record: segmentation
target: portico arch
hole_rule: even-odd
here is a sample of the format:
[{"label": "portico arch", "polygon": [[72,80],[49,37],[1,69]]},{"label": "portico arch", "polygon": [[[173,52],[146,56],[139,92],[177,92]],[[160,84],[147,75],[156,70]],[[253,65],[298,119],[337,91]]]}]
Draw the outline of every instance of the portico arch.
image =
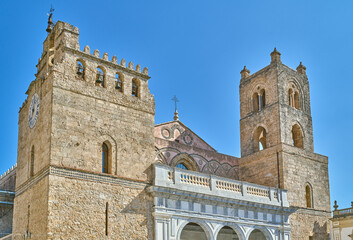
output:
[{"label": "portico arch", "polygon": [[248,240],[272,240],[272,238],[269,233],[265,230],[263,229],[259,229],[257,228],[252,231],[251,232],[249,236]]},{"label": "portico arch", "polygon": [[212,239],[211,236],[211,231],[207,225],[207,224],[197,221],[194,221],[190,222],[186,222],[181,225],[178,232],[177,237],[178,240],[188,240],[192,239],[203,240],[208,240]]}]

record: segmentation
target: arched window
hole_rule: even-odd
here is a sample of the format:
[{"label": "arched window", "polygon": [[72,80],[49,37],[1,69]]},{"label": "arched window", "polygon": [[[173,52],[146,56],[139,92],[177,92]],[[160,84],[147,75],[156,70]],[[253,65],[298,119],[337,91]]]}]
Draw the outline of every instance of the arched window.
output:
[{"label": "arched window", "polygon": [[254,93],[252,99],[253,97],[253,109],[256,113],[256,111],[260,111],[265,107],[266,103],[266,97],[265,90],[263,89],[258,89],[260,90]]},{"label": "arched window", "polygon": [[103,143],[102,146],[102,172],[105,173],[109,173],[109,149],[106,143]]},{"label": "arched window", "polygon": [[115,89],[119,91],[119,92],[123,92],[123,82],[122,75],[120,73],[116,73],[115,78],[115,80],[116,84]]},{"label": "arched window", "polygon": [[252,231],[249,237],[249,240],[266,240],[266,237],[265,236],[260,230],[256,229]]},{"label": "arched window", "polygon": [[258,93],[254,93],[253,96],[253,110],[255,111],[259,111],[259,100],[258,102],[259,97]]},{"label": "arched window", "polygon": [[132,96],[139,97],[140,97],[139,81],[135,78],[132,80]]},{"label": "arched window", "polygon": [[103,69],[99,67],[97,67],[96,80],[96,86],[106,87],[105,86],[105,75]]},{"label": "arched window", "polygon": [[34,163],[35,157],[34,146],[32,146],[30,156],[30,177],[33,177],[34,175]]},{"label": "arched window", "polygon": [[217,240],[239,240],[239,238],[237,234],[231,227],[226,226],[222,228],[219,232],[217,236]]},{"label": "arched window", "polygon": [[79,60],[77,60],[76,65],[76,73],[78,77],[78,78],[83,79],[84,79],[85,73],[85,69],[83,63]]},{"label": "arched window", "polygon": [[260,151],[267,148],[267,135],[266,130],[262,127],[258,127],[254,133],[254,147],[255,151]]},{"label": "arched window", "polygon": [[195,223],[188,223],[183,229],[181,233],[180,240],[189,240],[193,239],[202,240],[207,240],[207,237],[205,232],[201,226]]},{"label": "arched window", "polygon": [[310,185],[308,183],[305,188],[305,192],[306,206],[308,208],[313,208],[312,190]]},{"label": "arched window", "polygon": [[179,163],[175,166],[178,168],[184,169],[187,170],[189,169],[182,163]]},{"label": "arched window", "polygon": [[293,146],[300,148],[303,148],[303,136],[300,126],[297,124],[295,124],[292,128],[292,142]]},{"label": "arched window", "polygon": [[292,84],[288,91],[288,104],[292,107],[293,107],[299,110],[300,109],[300,105],[299,92],[295,85],[293,84]]}]

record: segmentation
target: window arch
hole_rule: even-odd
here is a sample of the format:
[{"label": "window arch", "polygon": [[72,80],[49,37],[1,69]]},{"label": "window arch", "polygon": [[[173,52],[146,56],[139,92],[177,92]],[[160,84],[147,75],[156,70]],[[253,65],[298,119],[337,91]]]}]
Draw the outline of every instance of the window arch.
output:
[{"label": "window arch", "polygon": [[187,166],[186,167],[184,163],[178,163],[176,166],[176,168],[181,168],[182,169],[189,170]]},{"label": "window arch", "polygon": [[96,86],[105,87],[105,72],[103,68],[101,67],[97,67],[96,72],[96,83],[95,81]]},{"label": "window arch", "polygon": [[123,92],[124,85],[124,81],[123,76],[121,73],[116,73],[115,78],[115,89],[119,91],[119,92]]},{"label": "window arch", "polygon": [[309,208],[313,208],[313,203],[312,188],[310,185],[310,184],[307,183],[305,187],[305,193],[306,207]]},{"label": "window arch", "polygon": [[254,133],[254,147],[255,151],[260,151],[267,148],[267,135],[266,131],[263,127],[259,126]]},{"label": "window arch", "polygon": [[299,92],[297,88],[294,84],[292,84],[289,89],[288,92],[288,104],[292,107],[296,108],[296,109],[300,110],[300,97]]},{"label": "window arch", "polygon": [[189,154],[185,153],[181,153],[177,155],[171,160],[171,161],[170,165],[173,167],[194,171],[199,171],[199,168],[196,162]]},{"label": "window arch", "polygon": [[253,111],[260,111],[265,107],[266,103],[266,96],[265,89],[262,89],[258,88],[258,91],[255,92],[252,97],[253,99]]},{"label": "window arch", "polygon": [[292,142],[293,146],[300,148],[301,148],[305,147],[303,145],[303,134],[299,125],[298,124],[294,124],[296,125],[293,125],[292,130]]},{"label": "window arch", "polygon": [[85,66],[83,62],[84,61],[78,60],[76,62],[76,74],[79,79],[84,79],[85,77]]},{"label": "window arch", "polygon": [[132,81],[132,96],[138,97],[139,99],[140,95],[140,83],[138,79],[134,78]]},{"label": "window arch", "polygon": [[111,173],[111,148],[109,143],[108,142],[104,142],[101,147],[102,153],[102,173]]},{"label": "window arch", "polygon": [[30,177],[33,177],[34,175],[34,165],[35,155],[35,151],[34,146],[31,147],[30,160]]}]

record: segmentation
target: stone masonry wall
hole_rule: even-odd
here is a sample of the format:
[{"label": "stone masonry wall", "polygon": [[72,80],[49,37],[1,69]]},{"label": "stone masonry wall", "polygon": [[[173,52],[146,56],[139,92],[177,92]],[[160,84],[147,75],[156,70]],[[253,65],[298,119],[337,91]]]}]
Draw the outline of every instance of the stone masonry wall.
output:
[{"label": "stone masonry wall", "polygon": [[[271,65],[265,68],[245,79],[242,79],[239,87],[240,97],[240,107],[241,115],[240,126],[241,148],[241,153],[242,157],[246,156],[255,152],[255,149],[253,137],[255,130],[260,126],[266,130],[267,137],[266,144],[268,148],[279,143],[280,139],[280,132],[278,99],[277,72],[274,66]],[[253,106],[253,94],[261,89],[265,89],[265,107],[260,111],[254,111]]]},{"label": "stone masonry wall", "polygon": [[[79,240],[84,239],[152,239],[153,233],[153,220],[152,213],[153,201],[152,196],[146,193],[143,186],[135,188],[121,185],[103,183],[74,179],[58,176],[50,176],[48,233],[48,239],[75,239]],[[108,236],[106,236],[106,203],[108,203]]]},{"label": "stone masonry wall", "polygon": [[0,206],[0,238],[8,234],[12,233],[12,226],[13,210],[13,206],[9,205],[11,206]]},{"label": "stone masonry wall", "polygon": [[30,232],[31,239],[41,240],[47,239],[47,228],[48,206],[48,177],[44,177],[36,183],[28,187],[28,189],[21,194],[15,197],[14,207],[13,226],[13,240],[22,240],[26,236],[26,232]]}]

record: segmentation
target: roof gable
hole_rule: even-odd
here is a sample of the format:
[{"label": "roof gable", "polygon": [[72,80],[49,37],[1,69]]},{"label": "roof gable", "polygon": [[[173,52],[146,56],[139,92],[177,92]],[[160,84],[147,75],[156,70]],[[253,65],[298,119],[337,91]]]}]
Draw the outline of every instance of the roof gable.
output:
[{"label": "roof gable", "polygon": [[217,151],[213,148],[200,137],[182,123],[183,122],[177,121],[171,121],[173,122],[168,122],[156,125],[155,124],[154,132],[154,136],[157,138],[163,139],[168,141],[172,141],[187,145],[193,147],[195,147],[207,150],[216,152]]}]

